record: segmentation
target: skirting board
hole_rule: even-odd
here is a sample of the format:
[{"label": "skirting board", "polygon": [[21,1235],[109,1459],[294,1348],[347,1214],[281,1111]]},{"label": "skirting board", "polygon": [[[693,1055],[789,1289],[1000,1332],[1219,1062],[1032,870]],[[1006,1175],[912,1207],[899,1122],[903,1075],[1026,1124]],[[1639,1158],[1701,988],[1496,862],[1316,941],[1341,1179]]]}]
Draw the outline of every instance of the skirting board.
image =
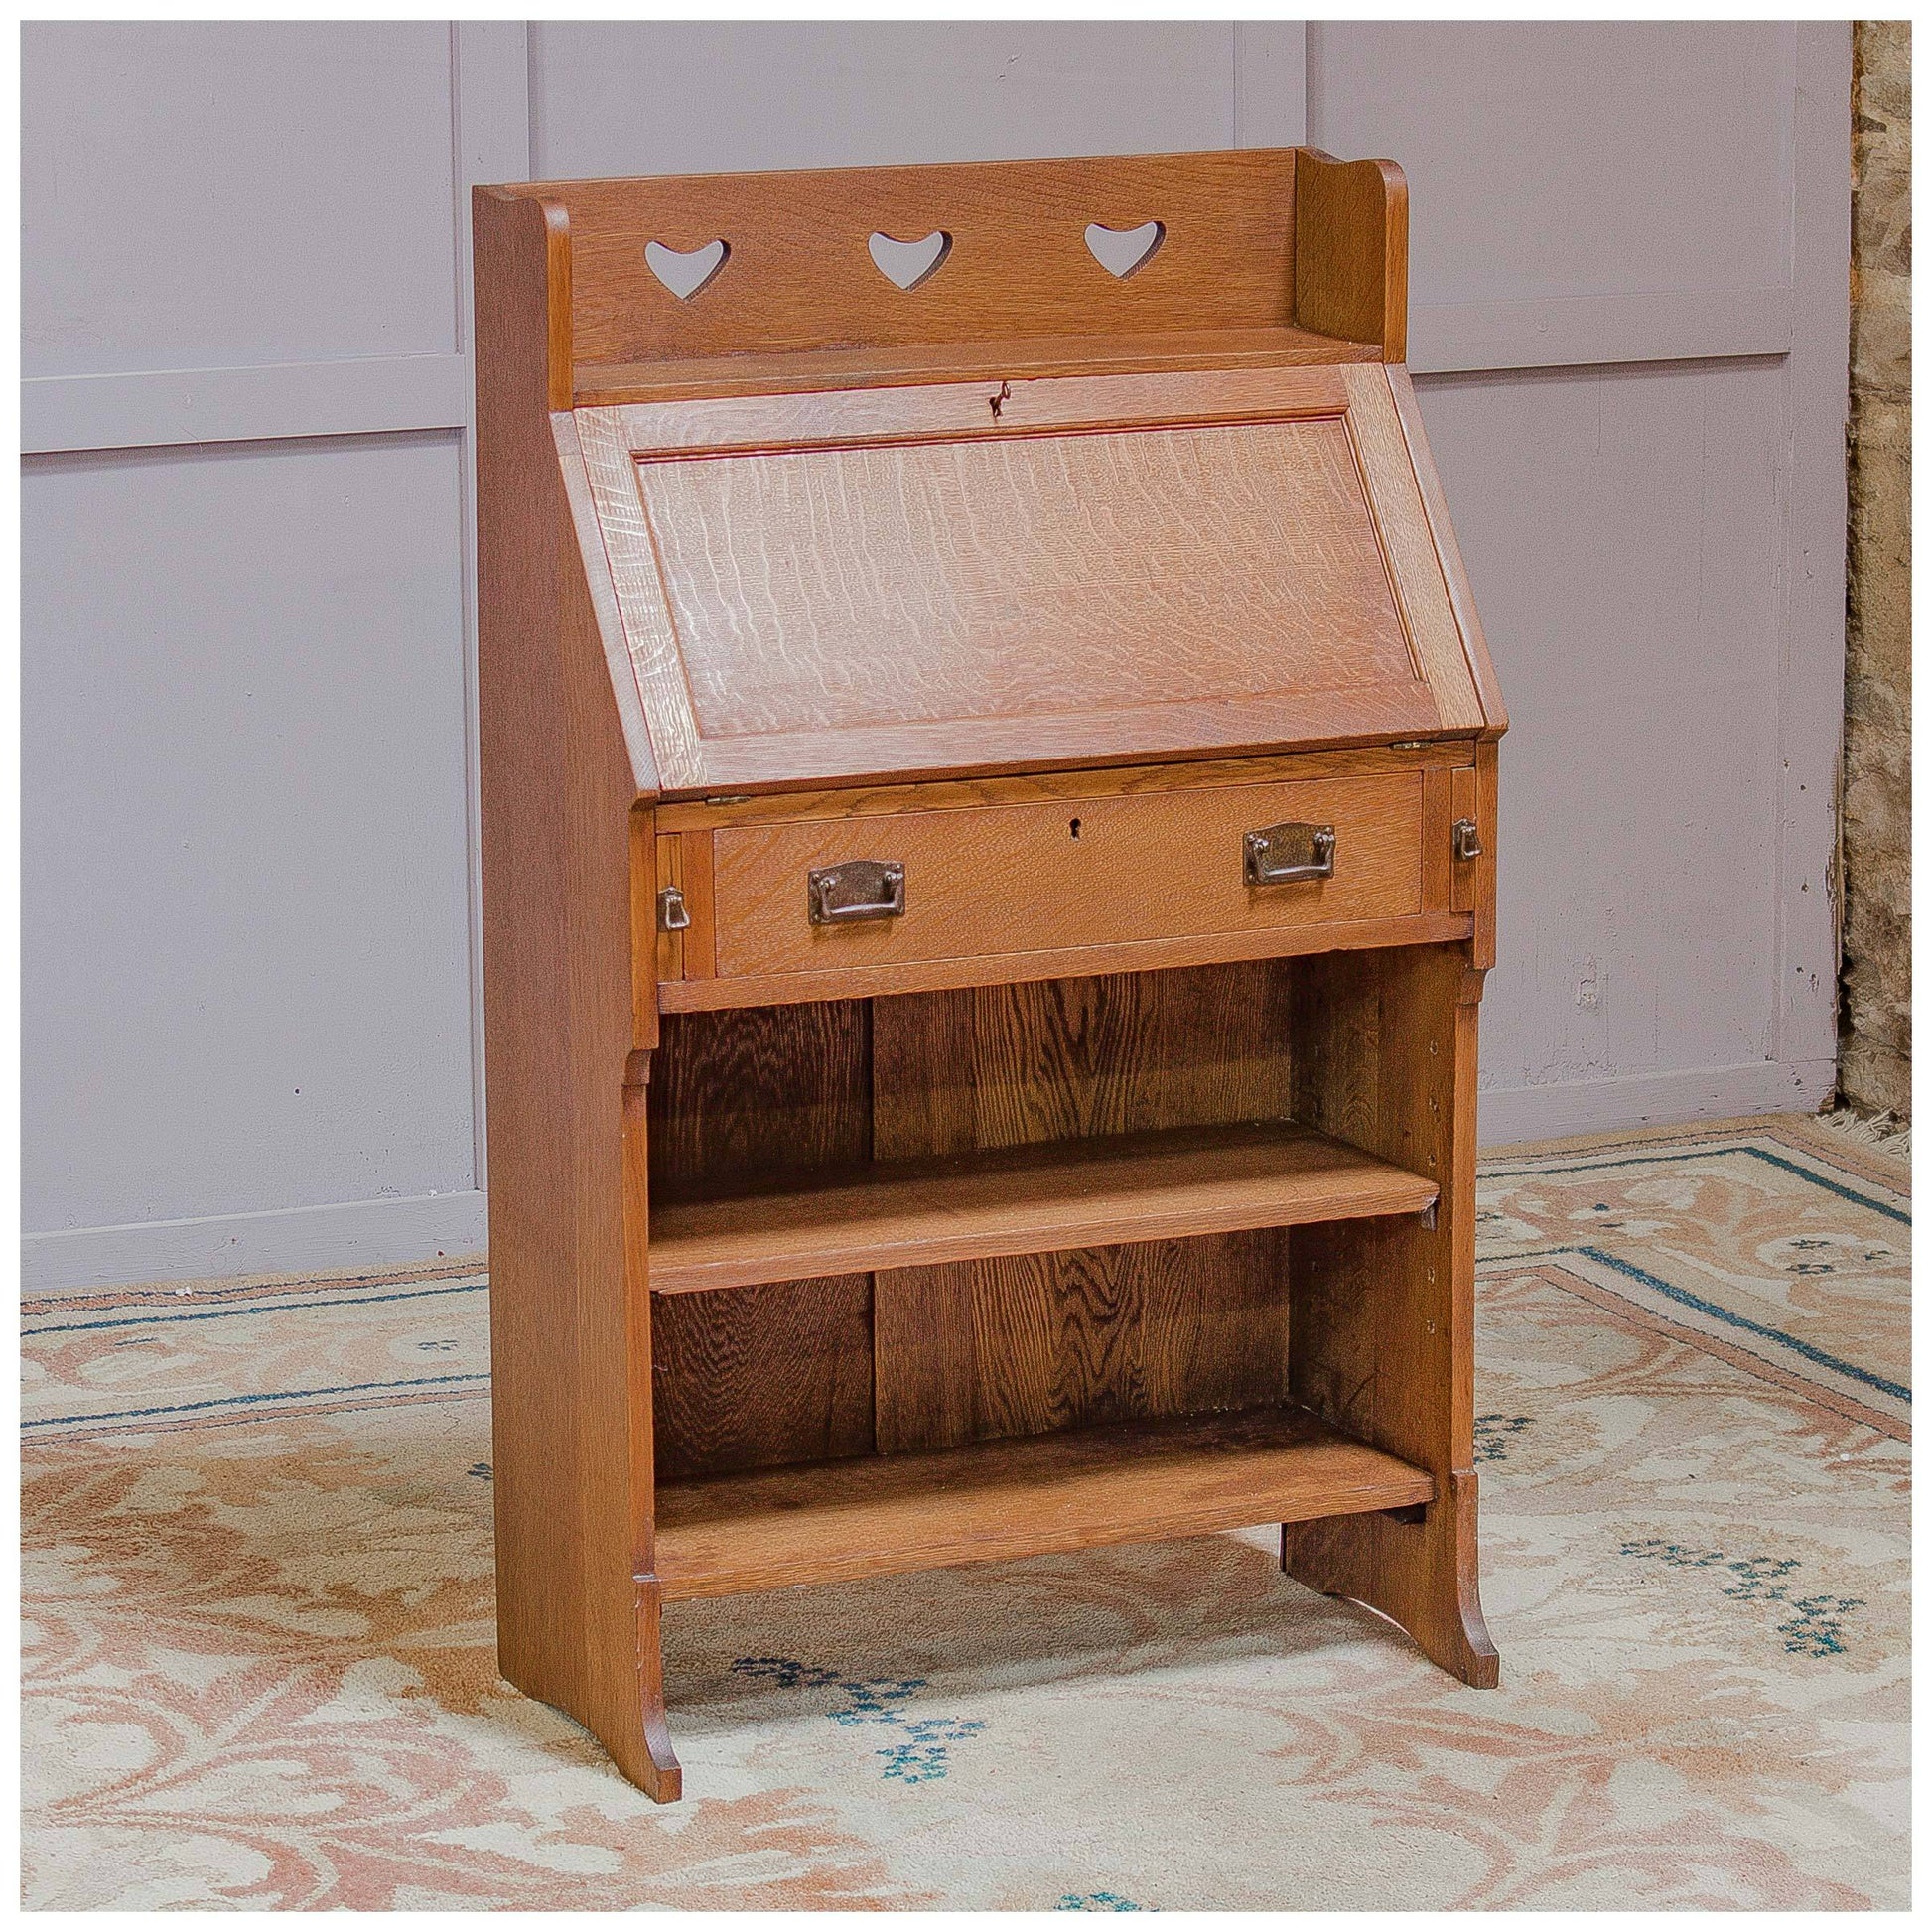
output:
[{"label": "skirting board", "polygon": [[1478,1091],[1478,1145],[1482,1148],[1594,1133],[1773,1113],[1814,1113],[1835,1090],[1837,1062],[1824,1059],[1792,1062],[1761,1060],[1726,1066]]},{"label": "skirting board", "polygon": [[422,1197],[370,1199],[312,1207],[107,1226],[26,1236],[23,1241],[23,1290],[43,1294],[126,1284],[391,1267],[480,1252],[486,1244],[484,1193],[472,1189]]},{"label": "skirting board", "polygon": [[[132,1283],[403,1266],[485,1248],[485,1195],[471,1190],[427,1197],[367,1200],[307,1208],[101,1227],[27,1236],[23,1243],[23,1286],[28,1293],[52,1293]],[[1815,1111],[1832,1092],[1837,1074],[1833,1060],[1787,1063],[1759,1061],[1725,1067],[1488,1091],[1479,1094],[1479,1140],[1486,1146],[1759,1113]]]}]

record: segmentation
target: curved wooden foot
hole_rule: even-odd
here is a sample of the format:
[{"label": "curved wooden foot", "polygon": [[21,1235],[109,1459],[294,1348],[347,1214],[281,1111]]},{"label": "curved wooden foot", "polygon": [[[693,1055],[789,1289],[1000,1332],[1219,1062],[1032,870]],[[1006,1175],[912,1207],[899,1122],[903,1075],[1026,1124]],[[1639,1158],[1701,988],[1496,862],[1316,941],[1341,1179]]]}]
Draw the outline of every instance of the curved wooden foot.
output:
[{"label": "curved wooden foot", "polygon": [[654,1579],[640,1579],[632,1586],[634,1610],[612,1604],[612,1614],[589,1634],[602,1639],[578,1653],[578,1666],[588,1674],[568,1686],[538,1682],[533,1671],[515,1672],[499,1654],[505,1676],[527,1693],[555,1706],[584,1725],[606,1749],[620,1772],[657,1803],[671,1803],[682,1797],[682,1774],[669,1735],[664,1706],[660,1635],[661,1588]]},{"label": "curved wooden foot", "polygon": [[1358,1601],[1400,1625],[1432,1661],[1472,1687],[1493,1688],[1499,1681],[1499,1656],[1488,1634],[1479,1599],[1476,1566],[1476,1477],[1466,1470],[1450,1476],[1448,1492],[1426,1508],[1420,1521],[1400,1520],[1410,1512],[1356,1515],[1282,1526],[1282,1569],[1312,1589]]},{"label": "curved wooden foot", "polygon": [[629,1696],[613,1708],[611,1728],[593,1725],[621,1771],[657,1803],[677,1802],[682,1796],[682,1772],[671,1743],[664,1707],[661,1644],[661,1587],[654,1579],[637,1580],[635,1673]]}]

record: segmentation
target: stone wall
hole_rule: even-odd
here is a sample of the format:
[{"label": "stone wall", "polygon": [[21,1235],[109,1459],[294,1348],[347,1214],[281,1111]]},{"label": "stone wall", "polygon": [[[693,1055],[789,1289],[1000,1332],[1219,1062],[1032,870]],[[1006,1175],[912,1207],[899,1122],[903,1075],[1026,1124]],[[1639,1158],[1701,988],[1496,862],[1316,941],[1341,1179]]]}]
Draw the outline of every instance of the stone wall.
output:
[{"label": "stone wall", "polygon": [[1853,287],[1848,623],[1842,865],[1843,920],[1840,1087],[1843,1098],[1863,1111],[1910,1112],[1910,25],[1903,22],[1861,22],[1855,28]]}]

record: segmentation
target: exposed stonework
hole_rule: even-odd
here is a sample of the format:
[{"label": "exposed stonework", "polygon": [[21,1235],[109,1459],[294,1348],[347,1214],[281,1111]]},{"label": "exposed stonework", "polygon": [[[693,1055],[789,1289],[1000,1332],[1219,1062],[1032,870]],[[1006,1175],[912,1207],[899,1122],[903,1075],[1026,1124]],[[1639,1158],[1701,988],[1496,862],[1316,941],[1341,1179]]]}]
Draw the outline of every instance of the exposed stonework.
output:
[{"label": "exposed stonework", "polygon": [[1844,897],[1840,1085],[1844,1098],[1863,1110],[1910,1111],[1910,25],[1875,21],[1855,25],[1852,367],[1848,620],[1842,889]]}]

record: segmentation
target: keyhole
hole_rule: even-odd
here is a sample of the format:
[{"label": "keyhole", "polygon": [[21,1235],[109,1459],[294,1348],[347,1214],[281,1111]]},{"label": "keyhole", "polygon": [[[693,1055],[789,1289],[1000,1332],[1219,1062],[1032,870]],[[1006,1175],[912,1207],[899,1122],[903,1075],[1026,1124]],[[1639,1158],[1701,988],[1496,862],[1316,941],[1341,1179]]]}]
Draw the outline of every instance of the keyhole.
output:
[{"label": "keyhole", "polygon": [[1080,838],[1082,821],[1076,817],[1070,821],[1069,829],[1071,838],[1076,841]]}]

